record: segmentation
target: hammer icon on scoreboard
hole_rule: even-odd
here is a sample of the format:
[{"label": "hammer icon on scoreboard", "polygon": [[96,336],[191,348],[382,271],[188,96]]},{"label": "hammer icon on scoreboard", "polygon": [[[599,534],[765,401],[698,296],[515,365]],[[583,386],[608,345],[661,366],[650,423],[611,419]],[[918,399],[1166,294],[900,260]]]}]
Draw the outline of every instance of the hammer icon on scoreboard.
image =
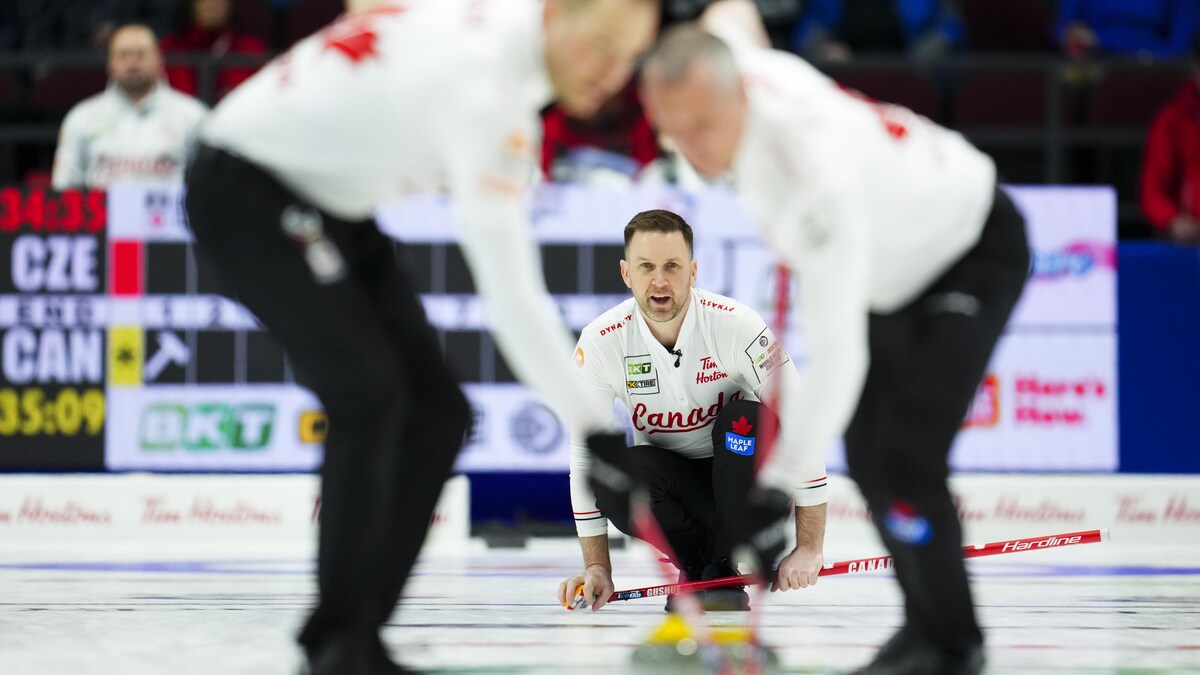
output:
[{"label": "hammer icon on scoreboard", "polygon": [[177,335],[169,331],[159,331],[158,336],[158,351],[146,361],[143,373],[145,381],[151,381],[157,378],[168,365],[172,363],[182,366],[187,363],[191,355],[191,350]]}]

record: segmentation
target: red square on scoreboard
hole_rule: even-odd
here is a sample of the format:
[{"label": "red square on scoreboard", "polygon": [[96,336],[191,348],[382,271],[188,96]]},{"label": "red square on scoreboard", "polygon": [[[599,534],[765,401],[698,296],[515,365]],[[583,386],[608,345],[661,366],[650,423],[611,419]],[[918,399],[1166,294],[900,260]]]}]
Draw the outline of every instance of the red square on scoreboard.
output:
[{"label": "red square on scoreboard", "polygon": [[142,295],[144,291],[144,243],[140,241],[111,241],[109,255],[109,294],[119,296]]}]

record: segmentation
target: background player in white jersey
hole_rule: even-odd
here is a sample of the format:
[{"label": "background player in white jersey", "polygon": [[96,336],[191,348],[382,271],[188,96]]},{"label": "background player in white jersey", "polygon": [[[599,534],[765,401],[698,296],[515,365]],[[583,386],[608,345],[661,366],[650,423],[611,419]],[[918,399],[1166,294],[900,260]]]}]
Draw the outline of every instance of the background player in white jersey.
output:
[{"label": "background player in white jersey", "polygon": [[997,185],[993,161],[956,134],[900,108],[874,102],[844,90],[797,57],[756,47],[725,31],[719,38],[688,25],[662,39],[643,71],[644,98],[651,118],[704,176],[729,173],[773,248],[800,277],[800,309],[810,358],[797,388],[784,385],[782,415],[800,438],[782,445],[760,472],[760,483],[784,489],[802,465],[803,453],[844,434],[849,469],[864,494],[881,537],[895,558],[896,574],[906,596],[905,624],[865,671],[873,673],[974,673],[983,668],[983,649],[960,552],[961,528],[946,484],[948,452],[1027,276],[1029,257],[1022,217]]},{"label": "background player in white jersey", "polygon": [[323,471],[318,580],[321,600],[300,636],[314,674],[404,673],[388,659],[377,629],[389,617],[417,555],[442,484],[450,472],[470,420],[469,407],[411,284],[397,266],[391,242],[378,230],[372,215],[377,203],[408,191],[448,189],[461,222],[460,240],[479,293],[488,302],[495,336],[513,371],[586,430],[610,423],[591,409],[573,384],[570,335],[545,291],[523,193],[538,154],[539,110],[554,98],[580,116],[590,114],[628,81],[636,59],[654,39],[658,8],[649,0],[563,0],[494,2],[450,1],[387,4],[349,15],[294,47],[222,100],[202,130],[202,142],[188,171],[186,207],[199,249],[213,263],[229,290],[261,319],[288,352],[299,378],[318,395],[330,419]]},{"label": "background player in white jersey", "polygon": [[111,82],[106,90],[79,103],[67,114],[62,125],[52,173],[52,184],[57,191],[75,187],[103,188],[117,182],[182,182],[187,155],[195,140],[197,128],[207,109],[200,101],[169,88],[164,79],[163,65],[154,34],[146,25],[130,24],[117,29],[110,40],[107,67]]},{"label": "background player in white jersey", "polygon": [[[635,215],[624,228],[625,256],[620,265],[621,276],[634,296],[606,312],[583,330],[574,356],[580,386],[600,409],[611,409],[614,397],[622,402],[631,416],[635,447],[620,449],[619,465],[632,465],[648,486],[651,509],[667,539],[682,577],[695,581],[738,574],[730,560],[735,542],[731,525],[740,518],[754,479],[757,437],[768,416],[758,414],[768,380],[797,378],[795,364],[756,311],[734,300],[694,287],[697,274],[692,229],[678,214],[655,209]],[[590,461],[584,437],[572,438],[571,477],[572,502],[585,565],[583,570],[559,585],[560,600],[567,604],[581,584],[594,610],[604,605],[613,588],[607,533],[607,520],[632,535],[628,503],[599,486],[594,495],[588,484]],[[821,568],[827,492],[823,448],[814,448],[795,480],[797,547],[781,562],[777,586],[784,591],[814,584]],[[741,610],[750,608],[744,588],[711,590],[700,597],[708,609]]]}]

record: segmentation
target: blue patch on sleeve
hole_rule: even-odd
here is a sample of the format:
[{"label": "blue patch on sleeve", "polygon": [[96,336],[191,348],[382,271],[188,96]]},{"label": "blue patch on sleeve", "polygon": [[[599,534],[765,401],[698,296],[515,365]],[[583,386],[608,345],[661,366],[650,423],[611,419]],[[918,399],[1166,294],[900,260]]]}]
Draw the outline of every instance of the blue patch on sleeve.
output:
[{"label": "blue patch on sleeve", "polygon": [[725,447],[733,453],[744,456],[750,456],[754,454],[755,442],[755,438],[738,435],[731,432],[726,432],[725,437]]}]

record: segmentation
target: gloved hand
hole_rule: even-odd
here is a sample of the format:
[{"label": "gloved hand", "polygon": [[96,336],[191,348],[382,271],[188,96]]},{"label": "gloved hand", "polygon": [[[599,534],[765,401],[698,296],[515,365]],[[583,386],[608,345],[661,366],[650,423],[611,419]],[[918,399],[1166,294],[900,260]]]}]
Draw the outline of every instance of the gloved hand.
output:
[{"label": "gloved hand", "polygon": [[729,525],[735,550],[751,558],[756,566],[755,573],[768,581],[786,545],[788,528],[793,527],[792,521],[793,509],[790,497],[778,489],[756,486],[748,493],[745,506],[739,510],[739,516]]}]

